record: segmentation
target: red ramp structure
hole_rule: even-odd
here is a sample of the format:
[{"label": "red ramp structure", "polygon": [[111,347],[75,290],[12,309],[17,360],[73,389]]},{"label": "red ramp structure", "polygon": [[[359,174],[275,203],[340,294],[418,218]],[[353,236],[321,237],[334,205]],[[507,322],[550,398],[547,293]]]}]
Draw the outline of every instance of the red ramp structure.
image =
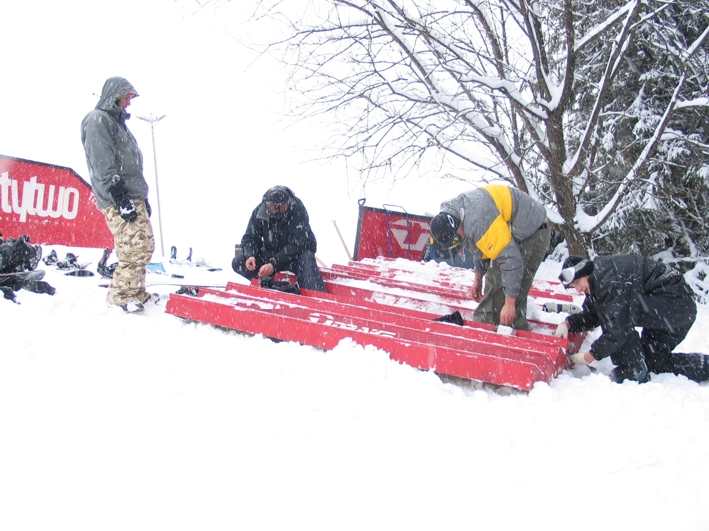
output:
[{"label": "red ramp structure", "polygon": [[32,243],[63,245],[77,247],[112,248],[114,244],[112,235],[107,227],[104,216],[97,207],[90,185],[70,168],[0,155],[0,231],[5,238],[15,238],[23,234],[30,235]]},{"label": "red ramp structure", "polygon": [[[470,321],[475,304],[465,287],[449,289],[451,271],[470,272],[428,263],[425,276],[396,268],[396,263],[378,259],[365,264],[355,262],[322,270],[327,293],[304,290],[298,295],[262,288],[255,284],[247,286],[230,282],[224,290],[200,288],[197,297],[173,294],[167,304],[166,312],[187,319],[280,340],[294,341],[319,348],[332,349],[345,338],[362,345],[373,345],[387,352],[392,359],[424,370],[528,391],[538,382],[549,382],[568,366],[567,354],[577,350],[583,340],[583,335],[572,335],[569,340],[553,337],[554,325],[537,322],[532,332],[518,331],[512,335],[498,333],[496,327]],[[545,299],[567,301],[570,296],[561,286],[538,285],[538,293]],[[444,312],[458,311],[463,317],[463,326],[435,321]],[[278,274],[277,279],[294,279],[288,275]]]}]

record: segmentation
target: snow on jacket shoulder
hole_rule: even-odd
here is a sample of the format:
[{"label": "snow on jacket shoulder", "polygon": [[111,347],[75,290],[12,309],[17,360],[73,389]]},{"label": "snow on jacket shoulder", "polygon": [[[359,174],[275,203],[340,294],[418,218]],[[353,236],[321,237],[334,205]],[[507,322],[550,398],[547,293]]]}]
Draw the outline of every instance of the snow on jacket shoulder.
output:
[{"label": "snow on jacket shoulder", "polygon": [[639,314],[645,306],[644,298],[648,296],[659,296],[673,298],[690,296],[691,292],[681,274],[665,264],[640,256],[628,255],[601,257],[594,259],[594,269],[589,278],[591,294],[586,296],[581,313],[567,317],[572,332],[588,331],[601,325],[603,333],[593,344],[590,350],[596,359],[603,359],[622,347],[636,326]]},{"label": "snow on jacket shoulder", "polygon": [[284,220],[276,222],[270,220],[266,214],[266,208],[264,203],[259,204],[252,213],[245,233],[241,242],[245,256],[261,256],[263,249],[268,254],[273,254],[276,270],[279,271],[293,261],[299,258],[304,251],[311,251],[315,253],[317,249],[317,242],[310,226],[308,213],[302,201],[291,192],[291,198],[287,215]]},{"label": "snow on jacket shoulder", "polygon": [[148,186],[143,174],[143,157],[136,140],[125,124],[130,115],[124,110],[116,105],[116,100],[129,93],[138,94],[131,84],[123,78],[111,78],[105,83],[101,97],[95,109],[88,113],[81,123],[81,138],[85,151],[93,191],[100,209],[104,209],[113,204],[113,200],[107,190],[113,175],[119,175],[126,185],[132,199],[145,199],[148,195]]},{"label": "snow on jacket shoulder", "polygon": [[476,189],[466,192],[451,200],[442,203],[440,210],[453,215],[461,219],[466,237],[465,246],[475,256],[475,271],[482,274],[486,273],[489,260],[494,259],[500,267],[505,296],[516,298],[519,294],[524,268],[524,261],[518,244],[536,232],[546,220],[546,212],[544,206],[525,193],[515,188],[493,185]]}]

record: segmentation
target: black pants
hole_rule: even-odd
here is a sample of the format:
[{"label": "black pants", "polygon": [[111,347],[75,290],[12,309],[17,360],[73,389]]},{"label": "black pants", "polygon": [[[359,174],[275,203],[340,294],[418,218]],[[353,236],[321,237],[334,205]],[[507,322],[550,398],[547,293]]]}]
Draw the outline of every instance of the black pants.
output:
[{"label": "black pants", "polygon": [[612,361],[621,369],[636,369],[646,364],[648,373],[672,373],[676,375],[683,375],[692,380],[699,382],[709,378],[704,354],[693,354],[673,353],[674,348],[684,340],[696,318],[696,305],[691,295],[684,297],[647,296],[644,299],[636,326],[643,328],[641,335],[634,330],[625,344],[611,356]]},{"label": "black pants", "polygon": [[[289,272],[295,273],[299,287],[316,291],[326,292],[325,285],[317,265],[314,254],[310,251],[304,251],[297,260],[295,260],[282,269]],[[237,249],[235,257],[232,262],[232,267],[235,272],[248,279],[258,278],[258,272],[261,266],[269,262],[275,253],[264,252],[258,256],[255,257],[257,265],[254,271],[249,271],[245,266],[245,262],[249,257],[244,255],[242,249]]]}]

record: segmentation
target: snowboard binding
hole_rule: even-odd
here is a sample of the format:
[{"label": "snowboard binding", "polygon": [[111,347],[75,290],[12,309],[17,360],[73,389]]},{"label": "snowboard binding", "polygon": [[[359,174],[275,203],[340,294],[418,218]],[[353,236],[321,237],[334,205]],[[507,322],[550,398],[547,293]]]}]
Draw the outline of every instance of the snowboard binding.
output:
[{"label": "snowboard binding", "polygon": [[108,279],[113,279],[113,274],[118,264],[117,262],[107,266],[107,261],[110,254],[110,249],[105,248],[102,256],[97,265],[97,271],[101,277]]},{"label": "snowboard binding", "polygon": [[267,289],[271,289],[284,292],[293,294],[300,295],[300,289],[298,283],[292,283],[286,280],[277,281],[272,278],[274,277],[264,277],[260,279],[260,284],[261,288]]}]

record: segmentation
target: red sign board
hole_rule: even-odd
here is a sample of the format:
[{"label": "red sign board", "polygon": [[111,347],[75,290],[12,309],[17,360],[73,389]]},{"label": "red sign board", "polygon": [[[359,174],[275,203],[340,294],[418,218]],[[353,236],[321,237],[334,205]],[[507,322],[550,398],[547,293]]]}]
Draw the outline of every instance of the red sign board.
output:
[{"label": "red sign board", "polygon": [[379,256],[393,258],[404,258],[415,261],[421,261],[425,248],[430,236],[430,225],[431,217],[411,214],[404,211],[402,207],[395,207],[400,210],[393,210],[386,208],[379,209],[365,206],[363,198],[359,202],[359,216],[354,255],[354,260],[361,260],[365,258],[375,258]]},{"label": "red sign board", "polygon": [[15,238],[24,234],[30,236],[32,243],[63,245],[75,247],[113,248],[113,237],[106,224],[105,217],[97,207],[90,185],[69,168],[0,155],[0,231],[4,238]]}]

